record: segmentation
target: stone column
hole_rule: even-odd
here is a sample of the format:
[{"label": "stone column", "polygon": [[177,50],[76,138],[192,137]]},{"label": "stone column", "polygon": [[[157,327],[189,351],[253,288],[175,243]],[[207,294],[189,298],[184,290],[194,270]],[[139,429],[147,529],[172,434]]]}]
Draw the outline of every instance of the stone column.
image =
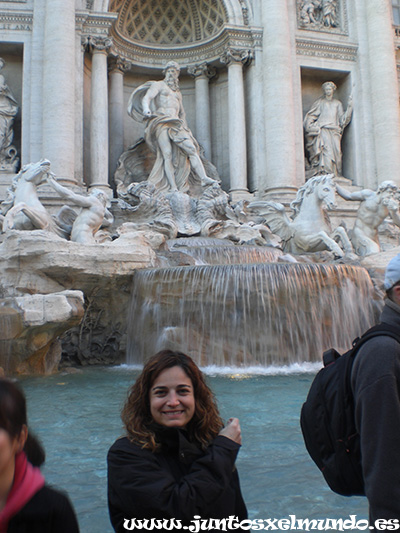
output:
[{"label": "stone column", "polygon": [[250,197],[247,185],[247,153],[246,130],[245,105],[243,71],[243,65],[251,60],[252,56],[250,50],[238,50],[230,49],[221,57],[221,62],[228,65],[228,95],[229,117],[228,123],[229,131],[229,152],[230,174],[230,193],[232,201],[237,201],[241,199]]},{"label": "stone column", "polygon": [[32,28],[30,46],[24,47],[23,73],[22,114],[22,119],[24,126],[22,131],[21,162],[24,165],[34,161],[38,161],[42,158],[43,114],[42,110],[43,94],[44,49],[43,45],[44,37],[44,25],[46,10],[46,6],[39,0],[34,0],[33,8],[35,15]]},{"label": "stone column", "polygon": [[266,126],[266,169],[264,179],[264,183],[260,183],[259,194],[282,199],[282,195],[293,193],[296,189],[295,114],[293,87],[293,70],[291,46],[296,44],[291,42],[291,38],[287,0],[268,0],[268,2],[261,2],[263,32],[263,52],[262,56],[264,79],[264,119]]},{"label": "stone column", "polygon": [[50,160],[52,170],[58,178],[75,183],[75,87],[75,3],[63,0],[53,0],[46,3],[46,8],[44,26],[44,41],[45,45],[43,61],[43,87],[42,156]]},{"label": "stone column", "polygon": [[124,107],[123,82],[124,72],[130,69],[131,63],[123,60],[119,57],[115,57],[112,61],[109,70],[110,85],[109,94],[109,131],[110,135],[109,158],[109,164],[110,182],[113,183],[113,177],[118,164],[118,160],[124,150],[124,115],[126,111]]},{"label": "stone column", "polygon": [[216,73],[215,69],[208,66],[206,62],[188,69],[188,73],[192,75],[195,79],[196,99],[196,139],[204,150],[204,154],[207,159],[211,161],[212,156],[211,143],[210,101],[209,94],[209,81]]},{"label": "stone column", "polygon": [[76,65],[76,74],[75,80],[76,84],[75,91],[75,178],[79,186],[84,186],[84,170],[83,165],[84,143],[84,59],[87,39],[82,36],[83,25],[86,19],[85,14],[81,14],[77,17],[76,24],[76,35],[75,39],[76,43],[76,55],[75,59]]},{"label": "stone column", "polygon": [[111,45],[111,39],[103,37],[88,37],[88,47],[92,54],[91,104],[90,133],[90,188],[96,187],[104,189],[111,195],[108,181],[109,167],[108,93],[107,66],[107,59],[108,51]]},{"label": "stone column", "polygon": [[399,94],[397,75],[391,8],[390,2],[379,0],[370,0],[366,3],[357,1],[358,9],[365,9],[366,15],[368,42],[368,56],[370,85],[371,95],[370,95],[376,157],[376,163],[377,183],[389,179],[395,180],[400,186],[400,179],[398,173],[400,166],[400,139]]}]

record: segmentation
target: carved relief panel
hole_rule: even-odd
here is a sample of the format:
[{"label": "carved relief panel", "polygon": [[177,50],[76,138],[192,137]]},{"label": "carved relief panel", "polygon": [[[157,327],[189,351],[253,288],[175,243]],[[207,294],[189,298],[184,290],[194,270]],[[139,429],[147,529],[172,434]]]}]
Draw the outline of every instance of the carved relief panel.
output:
[{"label": "carved relief panel", "polygon": [[346,4],[345,0],[297,0],[297,20],[299,29],[333,33],[347,34],[347,17]]}]

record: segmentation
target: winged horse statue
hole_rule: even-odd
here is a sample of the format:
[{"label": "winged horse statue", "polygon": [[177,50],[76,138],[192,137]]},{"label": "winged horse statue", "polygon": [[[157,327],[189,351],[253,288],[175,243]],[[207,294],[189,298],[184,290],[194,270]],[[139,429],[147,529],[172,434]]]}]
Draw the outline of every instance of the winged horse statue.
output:
[{"label": "winged horse statue", "polygon": [[[341,257],[347,253],[352,253],[353,249],[348,236],[344,228],[340,226],[332,231],[327,211],[337,208],[335,195],[336,189],[332,174],[317,175],[310,179],[298,190],[296,198],[290,205],[294,214],[289,218],[283,205],[275,202],[261,201],[251,202],[247,208],[262,217],[269,228],[282,239],[284,252],[301,253],[328,250],[332,251],[336,257]],[[342,247],[338,246],[340,241]]]}]

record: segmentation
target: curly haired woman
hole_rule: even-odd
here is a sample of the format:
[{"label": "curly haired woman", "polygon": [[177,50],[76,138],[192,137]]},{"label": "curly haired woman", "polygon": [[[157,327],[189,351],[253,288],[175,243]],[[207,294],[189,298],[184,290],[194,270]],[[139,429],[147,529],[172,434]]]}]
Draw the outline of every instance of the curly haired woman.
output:
[{"label": "curly haired woman", "polygon": [[195,515],[204,519],[223,519],[233,515],[240,520],[247,518],[247,512],[241,493],[235,462],[241,443],[241,432],[238,419],[231,419],[224,428],[212,392],[207,385],[201,372],[191,358],[182,353],[165,350],[153,356],[146,364],[142,372],[130,390],[121,415],[128,435],[117,440],[110,449],[108,455],[108,502],[111,522],[116,532],[127,531],[124,527],[132,519],[180,519],[180,527],[186,528]]}]

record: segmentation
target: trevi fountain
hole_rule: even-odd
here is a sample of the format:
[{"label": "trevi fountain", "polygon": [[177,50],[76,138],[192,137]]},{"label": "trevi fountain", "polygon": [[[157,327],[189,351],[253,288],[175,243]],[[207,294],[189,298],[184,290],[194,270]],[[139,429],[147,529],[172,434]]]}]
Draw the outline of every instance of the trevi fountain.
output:
[{"label": "trevi fountain", "polygon": [[126,391],[147,357],[163,347],[176,348],[190,354],[206,372],[224,418],[239,416],[244,439],[237,466],[250,518],[344,518],[368,515],[364,498],[345,499],[331,492],[306,453],[299,428],[299,412],[325,348],[348,349],[352,340],[377,319],[383,302],[382,275],[389,260],[400,251],[400,137],[399,94],[400,2],[360,0],[4,0],[0,6],[0,372],[21,382],[28,399],[30,425],[43,441],[47,454],[45,479],[69,491],[83,532],[102,533],[112,530],[107,515],[105,454],[121,431],[119,413]]},{"label": "trevi fountain", "polygon": [[[348,189],[340,183],[341,154],[340,135],[352,118],[352,100],[345,111],[340,101],[333,98],[334,82],[323,83],[324,93],[306,115],[304,122],[308,149],[312,155],[308,178],[289,204],[250,196],[234,200],[222,189],[217,169],[207,158],[188,125],[179,85],[180,65],[170,60],[163,69],[164,78],[148,81],[133,90],[126,111],[133,120],[145,123],[144,136],[120,156],[115,174],[115,198],[111,198],[103,188],[92,187],[88,193],[72,190],[59,182],[48,159],[23,165],[13,178],[1,207],[2,238],[1,365],[5,373],[52,373],[67,362],[73,365],[141,363],[146,357],[166,346],[190,353],[200,365],[266,366],[318,361],[324,348],[332,345],[341,350],[375,320],[382,294],[376,269],[396,248],[396,227],[400,226],[398,186],[387,179],[375,189]],[[353,228],[332,221],[339,196],[346,202],[358,201]],[[41,186],[54,191],[61,207],[52,211],[40,198]],[[390,252],[383,251],[378,230],[386,223],[386,244]],[[12,127],[12,120],[4,125],[4,144]],[[325,131],[321,118],[330,123]],[[330,126],[337,119],[336,131]]]}]

